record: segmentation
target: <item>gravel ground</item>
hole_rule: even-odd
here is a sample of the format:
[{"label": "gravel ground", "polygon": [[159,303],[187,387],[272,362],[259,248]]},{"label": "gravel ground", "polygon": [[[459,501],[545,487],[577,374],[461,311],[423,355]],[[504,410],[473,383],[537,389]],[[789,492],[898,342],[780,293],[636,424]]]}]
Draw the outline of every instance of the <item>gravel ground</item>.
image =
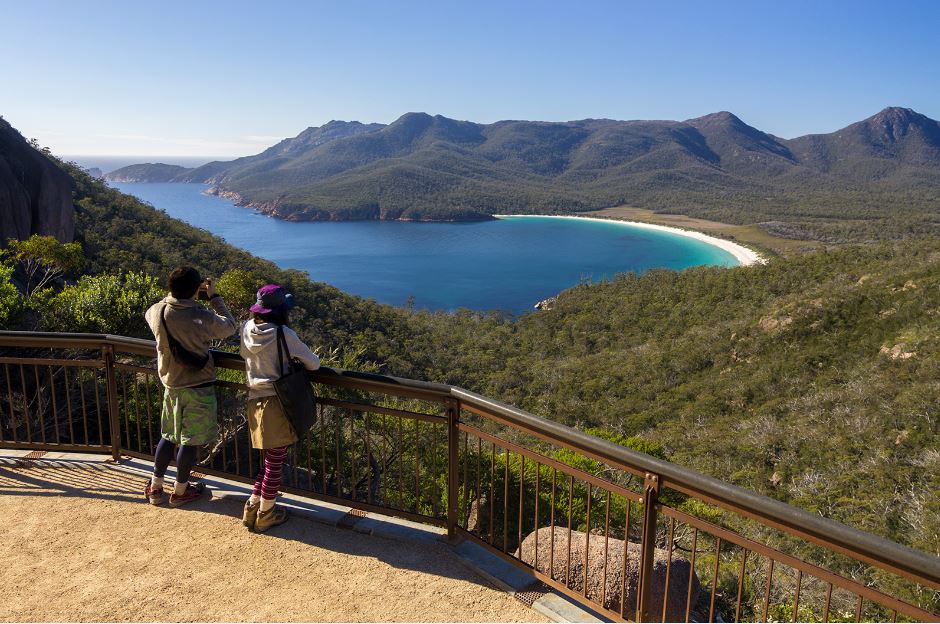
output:
[{"label": "gravel ground", "polygon": [[149,506],[141,496],[144,480],[96,463],[59,465],[36,461],[26,465],[0,464],[0,513],[4,526],[0,548],[2,600],[0,604],[0,621],[505,621],[547,621],[541,615],[483,581],[464,566],[442,545],[407,543],[372,537],[295,518],[264,535],[250,534],[240,524],[241,506],[234,500],[206,499],[179,509]]}]

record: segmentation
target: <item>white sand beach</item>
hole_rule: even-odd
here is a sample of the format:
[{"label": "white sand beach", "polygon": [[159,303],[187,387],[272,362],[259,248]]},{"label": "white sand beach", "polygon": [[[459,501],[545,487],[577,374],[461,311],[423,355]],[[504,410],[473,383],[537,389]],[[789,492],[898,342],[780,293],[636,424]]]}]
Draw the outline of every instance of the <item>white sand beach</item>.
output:
[{"label": "white sand beach", "polygon": [[520,217],[536,217],[566,219],[579,219],[609,223],[618,223],[628,226],[668,232],[696,239],[719,248],[731,254],[738,261],[741,266],[747,266],[766,263],[766,259],[755,251],[738,243],[708,235],[701,232],[674,227],[642,222],[579,216],[575,215],[539,215],[508,214],[504,215],[494,215],[495,218]]}]

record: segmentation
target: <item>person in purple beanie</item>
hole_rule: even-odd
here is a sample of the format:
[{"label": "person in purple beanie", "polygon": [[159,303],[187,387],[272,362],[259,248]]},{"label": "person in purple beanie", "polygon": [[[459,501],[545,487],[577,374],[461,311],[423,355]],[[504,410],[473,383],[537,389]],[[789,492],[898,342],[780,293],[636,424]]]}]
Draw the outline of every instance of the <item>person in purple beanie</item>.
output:
[{"label": "person in purple beanie", "polygon": [[298,441],[298,436],[284,412],[272,383],[283,375],[287,363],[279,359],[277,335],[281,328],[291,358],[298,360],[310,371],[320,367],[320,360],[287,324],[290,309],[294,306],[293,297],[278,284],[268,284],[258,290],[256,303],[250,308],[253,317],[242,327],[240,352],[246,363],[246,371],[249,390],[247,410],[252,447],[263,450],[264,464],[258,475],[251,495],[244,507],[243,523],[250,531],[263,532],[287,521],[289,512],[282,507],[276,507],[275,502],[281,485],[282,471],[288,447]]}]

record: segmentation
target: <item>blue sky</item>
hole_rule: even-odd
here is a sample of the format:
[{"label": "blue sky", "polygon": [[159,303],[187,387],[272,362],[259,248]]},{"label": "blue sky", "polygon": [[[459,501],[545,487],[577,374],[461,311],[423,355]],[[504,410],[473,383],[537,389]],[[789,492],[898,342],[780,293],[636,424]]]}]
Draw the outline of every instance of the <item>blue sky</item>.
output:
[{"label": "blue sky", "polygon": [[172,2],[65,2],[0,0],[4,35],[0,40],[4,87],[0,95],[0,113],[26,135],[64,155],[99,154],[234,156],[254,153],[284,137],[333,119],[390,122],[405,112],[419,111],[482,122],[504,119],[570,120],[591,117],[625,119],[684,119],[728,109],[756,127],[784,137],[832,131],[894,104],[940,119],[940,2],[791,1],[702,2],[450,2]]}]

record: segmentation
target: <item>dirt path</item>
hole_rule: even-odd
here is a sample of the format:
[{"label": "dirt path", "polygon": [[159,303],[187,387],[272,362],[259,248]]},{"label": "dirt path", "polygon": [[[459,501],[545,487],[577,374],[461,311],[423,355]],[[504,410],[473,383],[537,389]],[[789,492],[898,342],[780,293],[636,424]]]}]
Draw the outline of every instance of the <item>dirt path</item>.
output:
[{"label": "dirt path", "polygon": [[406,543],[366,536],[296,518],[264,535],[249,534],[240,524],[240,506],[236,501],[204,500],[189,508],[153,507],[142,502],[142,480],[98,464],[58,467],[39,462],[23,467],[0,466],[0,513],[4,526],[0,543],[1,620],[34,621],[546,621],[541,615],[487,584],[462,565],[443,545]]}]

